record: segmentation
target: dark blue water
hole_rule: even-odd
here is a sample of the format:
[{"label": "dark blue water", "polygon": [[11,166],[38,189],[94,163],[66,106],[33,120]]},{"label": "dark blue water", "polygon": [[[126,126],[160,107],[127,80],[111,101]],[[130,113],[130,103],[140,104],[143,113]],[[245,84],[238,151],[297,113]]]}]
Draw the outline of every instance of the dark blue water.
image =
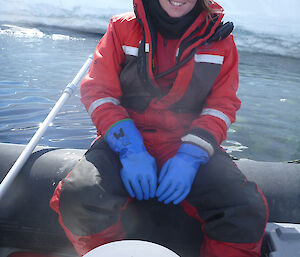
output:
[{"label": "dark blue water", "polygon": [[[39,28],[39,32],[33,31],[21,32],[5,31],[7,27],[1,26],[0,37],[0,142],[27,144],[58,99],[66,85],[71,81],[98,43],[101,35],[89,34],[84,34],[77,32],[59,30],[54,28]],[[300,60],[281,56],[250,53],[242,51],[240,55],[240,86],[238,94],[242,102],[242,107],[237,116],[237,121],[228,132],[228,140],[223,144],[231,154],[239,158],[247,158],[268,161],[282,161],[300,159],[300,102]],[[80,101],[79,90],[77,90],[58,115],[40,142],[40,145],[69,148],[87,148],[95,137],[96,131]],[[52,34],[68,35],[63,37]]]}]

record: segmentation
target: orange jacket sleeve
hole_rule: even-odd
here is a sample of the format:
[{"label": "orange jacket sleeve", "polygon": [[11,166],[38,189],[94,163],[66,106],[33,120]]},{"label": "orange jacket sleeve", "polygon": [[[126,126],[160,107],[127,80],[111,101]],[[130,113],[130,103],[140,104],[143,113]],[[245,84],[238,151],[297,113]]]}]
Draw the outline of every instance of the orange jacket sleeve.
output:
[{"label": "orange jacket sleeve", "polygon": [[225,44],[225,48],[223,64],[219,74],[206,100],[205,105],[201,114],[192,124],[191,129],[188,133],[199,137],[207,141],[212,145],[219,145],[226,139],[229,126],[236,120],[236,113],[240,107],[241,103],[236,94],[237,92],[239,80],[238,69],[238,53],[232,36],[227,37],[221,44]]},{"label": "orange jacket sleeve", "polygon": [[120,120],[128,118],[128,113],[120,104],[119,98],[120,99],[122,92],[119,79],[119,75],[121,71],[121,64],[125,61],[125,56],[122,49],[122,45],[119,39],[116,28],[117,24],[115,21],[116,17],[113,17],[110,22],[106,33],[100,41],[95,50],[93,62],[87,75],[82,81],[80,90],[81,92],[81,100],[84,105],[97,129],[98,134],[104,135],[109,128],[115,123]]}]

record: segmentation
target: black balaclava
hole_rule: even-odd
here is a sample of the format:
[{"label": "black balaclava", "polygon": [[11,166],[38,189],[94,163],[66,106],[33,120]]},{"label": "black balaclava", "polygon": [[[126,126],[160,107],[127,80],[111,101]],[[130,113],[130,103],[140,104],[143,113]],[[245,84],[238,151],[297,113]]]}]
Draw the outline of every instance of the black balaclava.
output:
[{"label": "black balaclava", "polygon": [[199,15],[202,10],[198,0],[195,6],[190,12],[185,15],[181,17],[177,18],[170,17],[167,13],[161,6],[158,0],[144,0],[145,9],[155,28],[165,39],[177,39],[181,37],[192,24]]}]

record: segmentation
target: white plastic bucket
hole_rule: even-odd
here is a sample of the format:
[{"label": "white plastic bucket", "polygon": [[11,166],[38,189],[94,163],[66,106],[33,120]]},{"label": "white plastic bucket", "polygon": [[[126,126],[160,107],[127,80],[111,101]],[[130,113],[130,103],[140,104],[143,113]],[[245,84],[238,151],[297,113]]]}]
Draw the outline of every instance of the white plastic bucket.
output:
[{"label": "white plastic bucket", "polygon": [[98,247],[87,253],[84,257],[181,257],[169,249],[160,245],[151,242],[136,240],[121,240],[123,241],[118,241],[106,244]]}]

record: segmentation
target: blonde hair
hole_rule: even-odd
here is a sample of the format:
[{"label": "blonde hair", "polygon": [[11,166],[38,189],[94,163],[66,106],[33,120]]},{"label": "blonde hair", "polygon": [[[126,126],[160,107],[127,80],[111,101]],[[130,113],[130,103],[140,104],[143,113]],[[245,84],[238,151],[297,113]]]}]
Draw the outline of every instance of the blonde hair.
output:
[{"label": "blonde hair", "polygon": [[205,10],[208,14],[212,14],[213,10],[208,6],[212,3],[208,0],[198,0],[200,5],[204,11]]},{"label": "blonde hair", "polygon": [[222,10],[216,9],[211,8],[210,5],[213,3],[209,0],[198,0],[199,5],[201,6],[202,10],[206,11],[208,15],[207,18],[211,19],[212,21],[212,15],[215,13],[222,12]]}]

